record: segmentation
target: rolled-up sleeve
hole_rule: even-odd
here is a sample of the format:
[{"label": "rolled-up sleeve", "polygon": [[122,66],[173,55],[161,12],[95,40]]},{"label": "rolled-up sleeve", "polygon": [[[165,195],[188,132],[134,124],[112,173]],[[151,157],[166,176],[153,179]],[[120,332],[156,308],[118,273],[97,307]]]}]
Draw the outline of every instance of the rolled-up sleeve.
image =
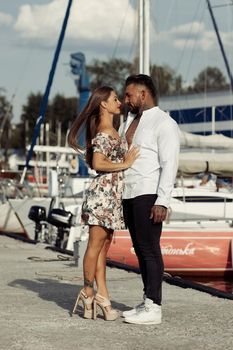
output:
[{"label": "rolled-up sleeve", "polygon": [[158,147],[158,153],[160,168],[160,175],[157,192],[158,197],[155,204],[164,206],[168,208],[170,203],[171,197],[172,192],[178,168],[179,157],[180,145],[180,134],[178,126],[174,120],[170,119],[162,123],[158,132],[158,137],[157,141]]}]

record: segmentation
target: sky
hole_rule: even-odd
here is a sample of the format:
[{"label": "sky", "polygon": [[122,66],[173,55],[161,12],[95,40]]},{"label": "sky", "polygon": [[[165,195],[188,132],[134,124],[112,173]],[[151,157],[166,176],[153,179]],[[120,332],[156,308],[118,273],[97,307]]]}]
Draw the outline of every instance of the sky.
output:
[{"label": "sky", "polygon": [[[27,101],[27,96],[31,93],[44,92],[46,85],[55,49],[60,32],[68,0],[0,0],[0,87],[5,89],[8,100],[13,99],[14,122],[18,122],[22,111],[22,107]],[[107,60],[111,58],[122,58],[132,62],[137,53],[137,0],[73,0],[70,16],[50,96],[51,99],[55,94],[60,93],[67,97],[77,96],[77,91],[69,68],[70,54],[76,52],[83,52],[88,64],[94,59]],[[195,76],[207,66],[219,67],[227,78],[227,73],[207,6],[206,0],[150,0],[150,62],[159,65],[168,65],[175,70],[177,74],[181,74],[185,85],[190,84]],[[210,0],[230,66],[233,67],[233,5],[233,0]]]}]

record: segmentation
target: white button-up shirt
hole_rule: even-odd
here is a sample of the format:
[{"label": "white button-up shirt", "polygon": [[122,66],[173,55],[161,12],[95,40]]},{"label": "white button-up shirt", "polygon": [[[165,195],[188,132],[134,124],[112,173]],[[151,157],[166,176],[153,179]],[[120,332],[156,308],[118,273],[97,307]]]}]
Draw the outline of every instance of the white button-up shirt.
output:
[{"label": "white button-up shirt", "polygon": [[[131,167],[124,171],[124,186],[123,199],[135,198],[135,197],[146,194],[158,194],[155,204],[169,207],[170,201],[178,166],[179,150],[180,142],[179,129],[177,123],[166,113],[156,106],[143,112],[133,137],[132,144],[140,147],[140,155],[135,161]],[[128,128],[135,116],[129,113],[127,120],[121,126],[119,130],[120,137],[124,137]]]}]

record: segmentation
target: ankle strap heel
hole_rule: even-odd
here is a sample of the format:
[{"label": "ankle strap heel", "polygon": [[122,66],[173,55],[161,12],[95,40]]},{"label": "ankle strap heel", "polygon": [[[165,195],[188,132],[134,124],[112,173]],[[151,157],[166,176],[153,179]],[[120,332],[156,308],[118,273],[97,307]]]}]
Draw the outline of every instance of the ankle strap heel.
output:
[{"label": "ankle strap heel", "polygon": [[94,296],[90,297],[87,296],[84,289],[82,289],[78,295],[72,313],[73,314],[75,313],[78,306],[80,302],[81,301],[83,305],[84,313],[83,312],[83,317],[89,319],[96,319],[96,306],[94,309]]},{"label": "ankle strap heel", "polygon": [[107,321],[113,321],[117,319],[119,315],[117,311],[117,310],[111,308],[111,304],[110,300],[104,297],[99,294],[96,294],[94,301],[95,304],[96,302],[96,306],[99,306],[102,311],[104,318]]}]

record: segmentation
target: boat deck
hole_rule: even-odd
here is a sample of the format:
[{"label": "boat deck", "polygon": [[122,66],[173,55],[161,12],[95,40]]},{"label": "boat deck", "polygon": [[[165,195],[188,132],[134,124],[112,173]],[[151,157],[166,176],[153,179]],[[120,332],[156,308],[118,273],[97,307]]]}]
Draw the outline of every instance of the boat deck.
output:
[{"label": "boat deck", "polygon": [[[218,349],[231,350],[233,342],[233,320],[232,315],[233,301],[222,299],[191,289],[184,289],[163,282],[163,324],[158,326],[141,326],[125,324],[121,317],[114,322],[106,322],[99,316],[96,321],[84,319],[78,315],[70,316],[78,292],[82,286],[82,266],[75,266],[72,260],[61,260],[56,252],[46,249],[46,245],[41,243],[33,245],[0,235],[0,301],[1,307],[0,328],[1,350],[17,349],[30,350],[45,350],[70,349],[87,350],[91,349],[100,350],[153,349],[166,350]],[[114,268],[107,269],[109,287],[114,307],[121,311],[125,310],[139,302],[141,297],[141,281],[139,275]],[[81,244],[81,255],[85,248],[85,243]],[[63,255],[69,259],[73,258],[67,255]]]}]

